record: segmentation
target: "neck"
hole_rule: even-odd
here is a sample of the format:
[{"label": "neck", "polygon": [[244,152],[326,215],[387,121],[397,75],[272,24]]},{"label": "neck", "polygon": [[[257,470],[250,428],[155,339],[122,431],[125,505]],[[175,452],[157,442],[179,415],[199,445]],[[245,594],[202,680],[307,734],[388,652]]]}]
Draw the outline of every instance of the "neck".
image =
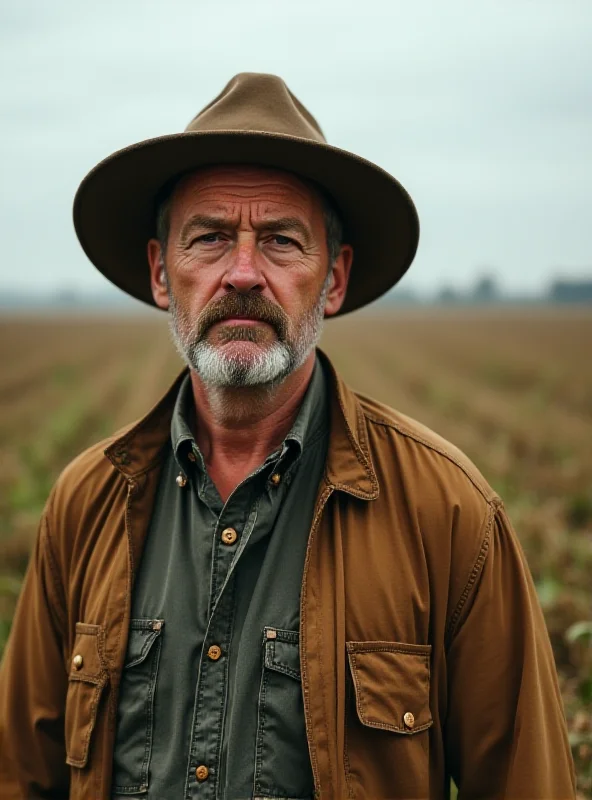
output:
[{"label": "neck", "polygon": [[192,388],[199,421],[195,431],[196,441],[203,456],[210,475],[224,500],[235,486],[262,463],[268,455],[282,443],[294,423],[314,369],[315,355],[314,349],[303,365],[276,387],[213,388],[205,385],[197,373],[191,372]]}]

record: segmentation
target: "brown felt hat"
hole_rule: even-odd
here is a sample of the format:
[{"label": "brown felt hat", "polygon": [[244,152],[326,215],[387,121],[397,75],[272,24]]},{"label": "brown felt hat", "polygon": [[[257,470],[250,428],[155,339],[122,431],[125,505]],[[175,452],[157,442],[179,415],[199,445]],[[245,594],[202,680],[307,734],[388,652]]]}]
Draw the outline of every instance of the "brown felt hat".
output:
[{"label": "brown felt hat", "polygon": [[393,287],[411,265],[418,244],[419,226],[416,209],[408,193],[390,174],[365,159],[327,144],[319,125],[278,76],[245,72],[234,77],[219,95],[191,121],[184,132],[146,140],[116,152],[98,164],[83,180],[74,199],[74,225],[80,242],[89,259],[112,282],[132,296],[153,305],[146,249],[147,241],[155,235],[155,204],[160,189],[175,177],[204,166],[222,164],[253,164],[283,169],[317,182],[330,194],[341,213],[345,227],[345,240],[354,247],[354,259],[347,295],[340,314],[362,307]]}]

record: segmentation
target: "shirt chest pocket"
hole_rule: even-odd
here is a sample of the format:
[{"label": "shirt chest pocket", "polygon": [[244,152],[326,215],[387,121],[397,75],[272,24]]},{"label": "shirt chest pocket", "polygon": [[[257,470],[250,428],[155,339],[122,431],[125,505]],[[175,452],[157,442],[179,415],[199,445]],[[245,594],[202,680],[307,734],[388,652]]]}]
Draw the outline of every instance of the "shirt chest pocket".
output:
[{"label": "shirt chest pocket", "polygon": [[348,717],[346,729],[346,760],[351,791],[354,797],[362,797],[376,791],[376,786],[372,785],[372,774],[381,776],[387,786],[397,787],[396,797],[415,797],[419,787],[424,787],[426,797],[429,793],[429,741],[428,730],[433,723],[430,707],[430,663],[431,645],[412,644],[392,642],[347,642],[347,655],[350,675],[348,697]]},{"label": "shirt chest pocket", "polygon": [[126,660],[123,672],[118,707],[116,736],[113,765],[113,789],[119,795],[145,794],[149,785],[149,769],[152,751],[154,697],[156,686],[164,621],[157,619],[131,619],[130,624]]},{"label": "shirt chest pocket", "polygon": [[101,626],[79,622],[76,625],[76,634],[70,664],[69,678],[65,714],[65,736],[67,763],[72,766],[82,768],[87,764],[91,738],[95,725],[100,698],[108,679],[107,665],[104,656],[104,632]]},{"label": "shirt chest pocket", "polygon": [[262,671],[258,703],[257,733],[256,740],[254,793],[256,798],[261,797],[311,798],[313,794],[313,780],[306,736],[300,668],[299,632],[268,627],[264,629]]}]

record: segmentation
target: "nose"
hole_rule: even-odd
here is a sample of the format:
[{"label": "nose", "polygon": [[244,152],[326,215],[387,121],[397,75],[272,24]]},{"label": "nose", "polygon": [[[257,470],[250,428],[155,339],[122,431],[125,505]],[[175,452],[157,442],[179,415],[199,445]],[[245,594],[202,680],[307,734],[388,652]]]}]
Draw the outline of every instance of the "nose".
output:
[{"label": "nose", "polygon": [[235,291],[241,293],[246,293],[252,291],[262,291],[266,285],[265,278],[257,263],[257,252],[255,239],[251,236],[240,237],[233,251],[230,264],[224,275],[222,282],[224,287],[228,291]]}]

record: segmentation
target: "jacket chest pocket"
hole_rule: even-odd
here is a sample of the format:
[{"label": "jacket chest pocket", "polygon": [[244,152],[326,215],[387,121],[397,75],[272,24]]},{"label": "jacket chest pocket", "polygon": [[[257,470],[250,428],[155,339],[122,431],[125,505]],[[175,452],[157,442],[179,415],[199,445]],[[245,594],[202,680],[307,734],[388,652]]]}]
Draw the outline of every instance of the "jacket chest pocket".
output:
[{"label": "jacket chest pocket", "polygon": [[149,769],[152,750],[154,697],[156,685],[161,645],[161,636],[164,624],[164,620],[142,619],[131,619],[126,659],[122,676],[117,717],[117,726],[113,765],[113,791],[119,795],[146,794],[149,784]]},{"label": "jacket chest pocket", "polygon": [[430,663],[431,645],[424,645],[390,642],[347,642],[347,652],[350,674],[348,697],[348,718],[346,724],[346,766],[353,797],[383,796],[412,798],[429,796],[429,729],[433,723],[430,707]]},{"label": "jacket chest pocket", "polygon": [[255,798],[264,797],[306,799],[313,797],[313,780],[307,745],[300,671],[299,632],[266,627],[264,631],[263,648],[263,662],[259,696],[256,744],[254,794]]},{"label": "jacket chest pocket", "polygon": [[95,725],[99,703],[104,688],[109,678],[103,653],[104,632],[101,626],[77,622],[76,633],[71,659],[65,713],[65,728],[66,760],[69,765],[80,768],[84,767],[88,760],[91,738]]}]

